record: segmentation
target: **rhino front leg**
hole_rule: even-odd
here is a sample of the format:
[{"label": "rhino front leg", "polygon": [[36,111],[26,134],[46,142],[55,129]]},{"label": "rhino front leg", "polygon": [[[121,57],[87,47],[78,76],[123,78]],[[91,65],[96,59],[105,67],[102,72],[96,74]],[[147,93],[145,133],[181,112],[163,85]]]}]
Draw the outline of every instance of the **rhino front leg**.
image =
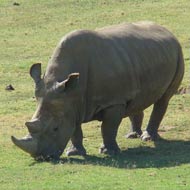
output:
[{"label": "rhino front leg", "polygon": [[71,146],[67,151],[67,153],[66,151],[67,156],[78,155],[86,156],[84,155],[86,155],[86,151],[84,147],[83,146],[83,135],[81,127],[81,125],[78,125],[75,130],[73,136],[71,138],[72,145]]},{"label": "rhino front leg", "polygon": [[129,116],[131,123],[131,128],[130,132],[126,135],[126,138],[137,138],[141,136],[142,135],[142,131],[141,128],[144,116],[144,113],[142,112],[139,113],[132,116]]},{"label": "rhino front leg", "polygon": [[120,150],[117,144],[116,139],[118,129],[119,125],[120,124],[123,117],[124,111],[124,106],[122,105],[115,105],[104,110],[103,113],[103,121],[101,127],[101,131],[103,140],[103,144],[101,148],[100,149],[100,153],[110,154],[111,155],[116,154],[121,151]]},{"label": "rhino front leg", "polygon": [[154,104],[153,110],[151,114],[151,115],[146,131],[141,135],[141,139],[145,141],[150,140],[155,140],[159,137],[158,133],[158,129],[161,122],[164,116],[168,106],[168,100],[164,99],[166,98],[162,98]]}]

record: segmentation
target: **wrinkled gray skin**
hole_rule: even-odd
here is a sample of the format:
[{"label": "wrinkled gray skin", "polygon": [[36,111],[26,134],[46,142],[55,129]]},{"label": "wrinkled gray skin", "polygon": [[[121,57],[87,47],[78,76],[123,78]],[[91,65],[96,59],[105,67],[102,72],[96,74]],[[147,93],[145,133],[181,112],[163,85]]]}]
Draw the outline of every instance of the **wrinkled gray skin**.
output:
[{"label": "wrinkled gray skin", "polygon": [[[119,150],[116,139],[119,124],[124,117],[129,117],[132,123],[131,130],[127,137],[130,138],[140,137],[144,140],[155,140],[158,135],[157,131],[160,123],[166,111],[170,99],[178,88],[183,77],[184,69],[184,65],[182,51],[179,43],[175,37],[166,29],[153,23],[147,22],[140,22],[107,27],[96,31],[82,30],[73,32],[65,36],[60,42],[56,48],[49,62],[45,75],[41,79],[41,64],[36,64],[31,67],[30,74],[36,83],[35,93],[38,104],[37,110],[30,121],[25,123],[29,131],[29,135],[21,139],[12,138],[13,142],[22,149],[36,158],[41,157],[46,158],[57,158],[61,155],[70,139],[72,143],[72,147],[67,151],[67,155],[85,155],[86,151],[82,144],[83,138],[81,124],[87,122],[94,120],[102,121],[101,129],[103,140],[103,145],[100,150],[101,153],[116,154]],[[146,131],[142,134],[141,127],[143,116],[143,110],[153,104],[154,104],[152,113]]]}]

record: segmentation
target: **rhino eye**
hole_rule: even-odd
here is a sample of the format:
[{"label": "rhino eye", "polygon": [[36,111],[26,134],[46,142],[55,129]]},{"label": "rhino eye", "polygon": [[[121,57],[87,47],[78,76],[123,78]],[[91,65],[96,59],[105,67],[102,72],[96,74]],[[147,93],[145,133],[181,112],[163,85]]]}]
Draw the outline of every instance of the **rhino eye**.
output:
[{"label": "rhino eye", "polygon": [[58,131],[58,127],[54,127],[53,130],[54,132]]}]

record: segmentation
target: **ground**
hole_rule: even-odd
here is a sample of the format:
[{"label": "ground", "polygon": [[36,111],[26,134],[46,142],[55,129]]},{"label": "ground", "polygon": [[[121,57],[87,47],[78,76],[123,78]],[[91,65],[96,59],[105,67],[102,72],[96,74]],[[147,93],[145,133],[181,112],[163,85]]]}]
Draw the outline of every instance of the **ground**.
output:
[{"label": "ground", "polygon": [[[36,162],[28,155],[13,145],[10,139],[11,134],[20,137],[28,133],[24,125],[25,121],[30,119],[35,110],[36,103],[34,97],[34,84],[28,73],[30,67],[33,63],[42,62],[43,70],[45,70],[48,61],[57,43],[61,38],[65,34],[76,29],[93,29],[102,27],[107,25],[144,20],[150,20],[158,23],[166,27],[176,35],[182,45],[186,67],[184,79],[181,86],[184,89],[189,87],[190,81],[189,75],[190,65],[190,26],[189,22],[190,12],[190,5],[189,0],[110,0],[23,0],[16,1],[8,0],[0,0],[0,56],[1,60],[0,67],[0,188],[4,190],[13,189],[66,189],[70,190],[91,189],[104,190],[111,189],[124,190],[122,189],[135,190],[145,189],[165,190],[190,190],[190,184],[190,95],[182,93],[174,96],[171,101],[167,112],[159,130],[162,140],[155,142],[143,142],[139,139],[133,140],[125,139],[125,135],[129,129],[129,122],[127,118],[123,120],[120,127],[117,140],[122,151],[121,154],[112,157],[100,155],[98,151],[102,141],[100,133],[100,122],[93,122],[83,125],[84,137],[84,144],[87,150],[88,156],[84,158],[79,156],[69,158],[63,154],[59,162]],[[145,111],[145,119],[142,127],[145,128],[151,111],[151,107]],[[14,90],[4,90],[8,85],[12,85]]]}]

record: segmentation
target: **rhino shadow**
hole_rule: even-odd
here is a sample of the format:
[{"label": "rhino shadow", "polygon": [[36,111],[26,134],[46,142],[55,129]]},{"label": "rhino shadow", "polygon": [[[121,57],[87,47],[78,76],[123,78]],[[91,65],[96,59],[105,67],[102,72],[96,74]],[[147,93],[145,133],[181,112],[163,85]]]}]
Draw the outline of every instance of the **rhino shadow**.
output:
[{"label": "rhino shadow", "polygon": [[[129,148],[125,150],[122,150],[120,154],[114,156],[92,155],[87,155],[84,157],[80,156],[74,157],[64,157],[59,160],[50,160],[49,162],[52,164],[60,164],[60,163],[64,165],[66,163],[70,164],[93,165],[118,168],[134,169],[137,168],[158,168],[178,166],[178,165],[190,163],[190,141],[176,140],[169,140],[161,139],[155,142],[155,147],[142,146],[134,148]],[[42,161],[36,161],[31,164],[31,166],[39,163]]]},{"label": "rhino shadow", "polygon": [[156,168],[169,167],[178,166],[178,165],[190,163],[190,141],[176,140],[168,140],[162,139],[156,142],[155,143],[155,147],[150,147],[146,146],[134,148],[130,148],[126,150],[122,150],[121,153],[115,156],[105,156],[99,155],[101,156],[93,155],[88,155],[84,157],[79,157],[61,158],[61,162],[63,163],[78,164],[97,165],[102,166],[106,166],[118,168],[127,168],[131,169],[140,168]]}]

